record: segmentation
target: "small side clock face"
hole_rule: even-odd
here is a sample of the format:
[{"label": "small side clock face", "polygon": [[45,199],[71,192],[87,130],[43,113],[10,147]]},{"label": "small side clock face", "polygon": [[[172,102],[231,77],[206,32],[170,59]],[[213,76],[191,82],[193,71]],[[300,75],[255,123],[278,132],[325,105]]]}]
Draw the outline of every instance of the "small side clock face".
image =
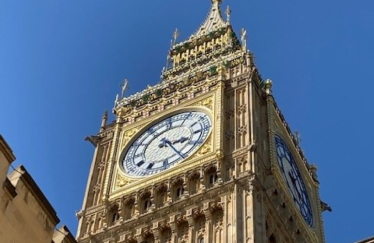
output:
[{"label": "small side clock face", "polygon": [[168,117],[157,123],[149,127],[145,132],[141,133],[129,147],[126,152],[123,161],[123,166],[124,170],[128,175],[135,176],[145,176],[155,174],[168,168],[182,161],[191,155],[201,146],[208,136],[211,130],[211,119],[207,114],[197,111],[190,111],[181,113]]},{"label": "small side clock face", "polygon": [[313,218],[311,206],[305,184],[302,179],[301,174],[297,166],[294,158],[292,154],[284,141],[280,137],[276,135],[275,139],[277,150],[277,156],[278,162],[282,172],[283,176],[286,181],[287,185],[295,203],[299,210],[301,214],[310,227],[313,223]]}]

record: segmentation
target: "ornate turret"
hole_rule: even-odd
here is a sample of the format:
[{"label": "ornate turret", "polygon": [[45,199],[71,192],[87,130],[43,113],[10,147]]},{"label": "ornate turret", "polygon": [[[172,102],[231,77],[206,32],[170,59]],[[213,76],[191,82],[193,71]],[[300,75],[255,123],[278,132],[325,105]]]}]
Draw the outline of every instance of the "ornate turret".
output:
[{"label": "ornate turret", "polygon": [[220,6],[222,0],[212,0],[212,5],[209,13],[206,19],[196,32],[185,41],[179,43],[175,43],[178,33],[174,33],[174,41],[172,44],[168,57],[167,67],[163,70],[162,77],[163,81],[172,79],[173,77],[182,75],[191,71],[200,70],[204,68],[209,63],[213,63],[217,60],[220,60],[222,56],[227,56],[241,49],[241,44],[231,26],[229,22],[230,12],[229,8],[226,12],[227,16],[227,21],[225,22],[222,18]]}]

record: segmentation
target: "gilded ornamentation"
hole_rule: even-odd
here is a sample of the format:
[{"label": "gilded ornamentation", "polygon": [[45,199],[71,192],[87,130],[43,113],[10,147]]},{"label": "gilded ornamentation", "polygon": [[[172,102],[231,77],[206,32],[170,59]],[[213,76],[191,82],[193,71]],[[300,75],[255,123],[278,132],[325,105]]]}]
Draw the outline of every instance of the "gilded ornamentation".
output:
[{"label": "gilded ornamentation", "polygon": [[209,109],[210,110],[214,109],[213,108],[213,99],[214,98],[210,97],[208,98],[207,98],[198,102],[193,104],[193,105],[198,106],[203,106]]},{"label": "gilded ornamentation", "polygon": [[206,143],[199,149],[197,154],[199,155],[203,155],[208,153],[212,151],[212,139],[210,136],[206,141]]},{"label": "gilded ornamentation", "polygon": [[135,135],[138,130],[139,129],[134,129],[136,128],[132,129],[128,131],[125,132],[123,136],[122,145],[123,148],[129,140]]},{"label": "gilded ornamentation", "polygon": [[204,144],[200,150],[199,151],[199,155],[203,155],[211,151],[211,146],[208,144]]},{"label": "gilded ornamentation", "polygon": [[122,175],[117,174],[116,187],[119,188],[117,187],[122,187],[128,184],[129,182],[130,184],[130,180],[125,177],[121,176]]},{"label": "gilded ornamentation", "polygon": [[223,150],[221,149],[219,149],[216,151],[216,155],[217,159],[222,159],[224,156]]}]

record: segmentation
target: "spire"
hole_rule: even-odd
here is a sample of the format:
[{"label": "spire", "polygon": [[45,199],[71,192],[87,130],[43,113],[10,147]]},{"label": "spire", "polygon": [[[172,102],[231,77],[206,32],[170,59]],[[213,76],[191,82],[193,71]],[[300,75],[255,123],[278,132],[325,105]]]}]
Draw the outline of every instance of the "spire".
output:
[{"label": "spire", "polygon": [[106,130],[105,129],[105,128],[107,124],[108,115],[108,111],[106,110],[103,115],[101,123],[101,127],[100,131]]},{"label": "spire", "polygon": [[[200,26],[196,32],[190,36],[187,40],[177,43],[178,31],[174,32],[173,38],[171,42],[171,48],[167,57],[167,65],[162,71],[161,77],[163,81],[170,80],[174,77],[183,75],[187,76],[191,76],[191,72],[197,73],[195,71],[203,72],[216,73],[216,68],[222,64],[224,58],[226,67],[230,65],[230,61],[243,54],[238,52],[243,50],[241,43],[233,29],[230,22],[231,11],[229,7],[225,12],[227,21],[223,20],[220,7],[223,0],[211,0],[212,4],[209,12],[205,20]],[[244,47],[246,44],[246,34],[244,30],[241,37]]]},{"label": "spire", "polygon": [[193,36],[198,37],[209,33],[220,28],[227,26],[227,24],[222,18],[221,12],[220,5],[222,2],[222,0],[211,0],[212,2],[212,6],[208,15],[205,21],[204,22]]}]

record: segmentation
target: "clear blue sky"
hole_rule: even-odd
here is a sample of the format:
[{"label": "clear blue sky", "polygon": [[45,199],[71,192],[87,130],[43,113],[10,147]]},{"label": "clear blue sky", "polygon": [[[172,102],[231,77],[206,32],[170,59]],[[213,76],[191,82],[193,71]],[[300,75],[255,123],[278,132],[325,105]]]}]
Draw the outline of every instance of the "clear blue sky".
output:
[{"label": "clear blue sky", "polygon": [[[55,0],[24,0],[12,1],[0,0],[0,131],[13,149],[17,159],[15,165],[24,164],[55,208],[62,222],[75,232],[77,223],[74,214],[81,206],[94,147],[82,138],[98,132],[103,111],[112,109],[115,95],[120,92],[120,84],[125,77],[131,82],[128,94],[144,89],[147,84],[156,84],[165,62],[172,34],[176,26],[181,32],[180,40],[185,39],[196,30],[205,18],[210,6],[210,0],[159,0],[155,1],[143,0],[81,0],[77,1]],[[241,27],[247,28],[248,48],[256,55],[256,63],[263,77],[273,79],[275,98],[292,129],[300,131],[302,138],[302,147],[309,161],[318,165],[318,172],[321,189],[321,198],[332,206],[333,213],[323,213],[326,239],[329,243],[348,243],[374,235],[373,185],[374,163],[371,149],[374,132],[373,91],[374,85],[374,0],[288,1],[243,1],[225,0],[223,8],[228,4],[232,7],[232,23],[238,34]]]}]

